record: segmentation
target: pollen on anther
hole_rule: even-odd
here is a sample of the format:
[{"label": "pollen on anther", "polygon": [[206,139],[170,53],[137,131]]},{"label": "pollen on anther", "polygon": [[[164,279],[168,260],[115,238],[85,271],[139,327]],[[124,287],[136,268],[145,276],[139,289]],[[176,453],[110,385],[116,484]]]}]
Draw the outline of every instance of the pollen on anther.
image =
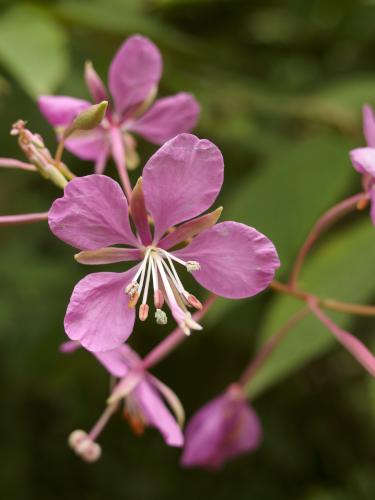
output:
[{"label": "pollen on anther", "polygon": [[201,269],[199,262],[195,261],[187,261],[186,266],[187,271],[190,272],[197,271]]},{"label": "pollen on anther", "polygon": [[162,325],[168,324],[167,323],[167,317],[166,313],[162,310],[161,309],[157,309],[155,313],[155,319],[157,324]]}]

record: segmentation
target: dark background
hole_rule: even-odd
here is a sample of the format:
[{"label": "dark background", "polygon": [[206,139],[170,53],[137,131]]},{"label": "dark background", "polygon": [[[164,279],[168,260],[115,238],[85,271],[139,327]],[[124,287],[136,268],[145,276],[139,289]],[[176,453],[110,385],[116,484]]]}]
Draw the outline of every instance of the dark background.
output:
[{"label": "dark background", "polygon": [[[150,37],[161,49],[165,63],[159,94],[168,95],[183,90],[193,92],[203,107],[197,135],[211,139],[222,149],[226,163],[226,183],[218,202],[224,204],[223,220],[233,218],[257,227],[274,240],[283,263],[278,278],[285,279],[297,250],[315,219],[332,204],[360,189],[360,180],[347,160],[350,147],[363,144],[360,119],[361,104],[375,101],[375,1],[312,0],[252,1],[226,0],[67,0],[52,2],[0,2],[0,155],[23,159],[15,139],[9,136],[10,125],[18,118],[27,119],[29,128],[42,134],[53,151],[55,147],[54,134],[40,116],[34,100],[39,93],[60,93],[87,98],[82,67],[89,58],[104,79],[113,54],[127,36],[138,32]],[[102,436],[103,458],[94,465],[83,464],[66,446],[67,435],[75,428],[89,429],[102,410],[109,386],[106,372],[85,351],[63,357],[57,347],[64,340],[63,317],[74,283],[88,271],[73,260],[73,250],[52,236],[44,223],[28,227],[2,228],[0,238],[0,374],[1,380],[0,497],[27,500],[119,498],[132,500],[207,499],[249,499],[358,500],[374,498],[375,384],[316,321],[308,319],[290,335],[253,384],[254,405],[264,425],[264,444],[257,453],[236,460],[217,473],[181,470],[178,450],[166,447],[157,431],[148,430],[142,439],[133,436],[126,423],[116,416]],[[179,394],[189,415],[235,380],[258,344],[277,329],[298,304],[267,292],[252,300],[232,302],[222,300],[204,321],[205,331],[196,334],[153,371]],[[375,239],[368,213],[361,213],[338,225],[311,256],[300,284],[305,288],[343,300],[370,303],[374,299]],[[60,192],[36,175],[1,169],[0,214],[45,211]],[[143,355],[169,332],[150,323],[134,332],[130,343]],[[374,347],[374,321],[337,315],[336,319]],[[93,167],[65,154],[64,159],[78,175],[90,173]],[[140,153],[144,163],[155,148],[140,141]],[[201,299],[205,291],[194,289]],[[107,172],[115,176],[113,165]]]}]

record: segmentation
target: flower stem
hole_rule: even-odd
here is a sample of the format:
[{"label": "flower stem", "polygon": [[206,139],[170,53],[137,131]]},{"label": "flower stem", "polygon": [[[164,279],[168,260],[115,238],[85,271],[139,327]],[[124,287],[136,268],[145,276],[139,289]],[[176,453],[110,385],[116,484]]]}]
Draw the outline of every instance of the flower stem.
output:
[{"label": "flower stem", "polygon": [[331,226],[339,219],[351,211],[356,209],[358,204],[369,199],[369,195],[367,193],[361,192],[346,199],[331,208],[316,222],[300,250],[293,267],[289,283],[291,287],[295,287],[301,269],[305,259],[312,246],[323,232]]},{"label": "flower stem", "polygon": [[304,292],[294,287],[282,283],[276,280],[271,283],[270,288],[277,292],[292,296],[307,303],[309,298],[313,298],[317,301],[318,305],[326,309],[363,316],[375,316],[375,306],[370,306],[339,301],[332,299],[324,299],[310,293]]},{"label": "flower stem", "polygon": [[298,323],[308,315],[309,311],[309,307],[303,307],[284,324],[261,348],[245,369],[238,381],[238,385],[245,389],[245,387],[265,362],[280,343],[288,332],[294,328]]},{"label": "flower stem", "polygon": [[72,180],[76,177],[64,163],[62,163],[62,155],[64,150],[65,144],[65,139],[66,138],[62,137],[59,142],[58,145],[55,155],[55,163],[56,167],[68,180]]},{"label": "flower stem", "polygon": [[9,168],[14,168],[23,170],[28,171],[37,171],[36,167],[34,165],[14,159],[8,158],[0,158],[0,167]]},{"label": "flower stem", "polygon": [[[146,370],[154,366],[162,360],[181,343],[185,341],[188,337],[184,334],[180,328],[176,328],[162,341],[144,357],[141,363],[142,368]],[[203,304],[203,308],[193,315],[194,321],[199,321],[204,316],[214,303],[217,297],[212,293],[207,300]]]},{"label": "flower stem", "polygon": [[113,414],[117,411],[118,407],[118,403],[116,402],[107,406],[98,420],[91,430],[88,435],[92,441],[95,441],[102,431]]},{"label": "flower stem", "polygon": [[41,221],[44,221],[48,219],[48,211],[43,213],[35,213],[15,215],[0,216],[0,226],[9,226],[27,224],[33,223]]}]

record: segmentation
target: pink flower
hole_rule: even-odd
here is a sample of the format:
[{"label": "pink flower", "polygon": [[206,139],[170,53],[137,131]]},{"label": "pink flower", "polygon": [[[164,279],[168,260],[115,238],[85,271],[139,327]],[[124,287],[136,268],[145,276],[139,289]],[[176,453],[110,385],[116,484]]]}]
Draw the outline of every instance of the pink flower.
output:
[{"label": "pink flower", "polygon": [[232,386],[224,393],[202,407],[189,421],[185,433],[185,444],[181,460],[181,464],[186,467],[199,467],[211,469],[218,469],[229,460],[235,457],[255,450],[259,446],[262,435],[261,425],[259,419],[238,388]]},{"label": "pink flower", "polygon": [[[214,225],[221,210],[192,219],[208,209],[215,200],[222,186],[224,165],[222,156],[218,148],[208,140],[200,140],[191,134],[182,134],[164,144],[150,159],[144,168],[142,182],[138,182],[130,200],[130,209],[137,235],[133,233],[129,220],[129,213],[127,201],[119,185],[107,176],[92,175],[71,180],[65,190],[64,196],[53,203],[49,213],[49,224],[53,233],[63,241],[83,251],[76,255],[76,261],[86,264],[103,264],[135,260],[140,263],[124,273],[102,272],[88,275],[75,286],[65,318],[65,329],[71,340],[78,340],[87,350],[104,351],[117,347],[127,339],[132,331],[135,319],[135,306],[140,300],[139,317],[144,321],[149,313],[148,299],[149,289],[153,286],[156,322],[163,324],[168,320],[162,306],[166,302],[179,326],[188,335],[191,329],[201,329],[188,310],[189,305],[199,309],[201,304],[183,285],[176,268],[177,264],[192,274],[200,284],[215,294],[230,298],[250,297],[265,289],[270,283],[279,264],[277,253],[271,241],[251,227],[235,222],[224,222]],[[192,238],[191,242],[182,248],[174,249],[177,245]],[[149,225],[148,216],[153,219],[153,235]],[[169,229],[177,224],[181,224],[170,233]]]},{"label": "pink flower", "polygon": [[[96,353],[95,356],[111,375],[123,379],[118,391],[119,395],[124,402],[124,414],[135,433],[142,434],[146,426],[150,426],[159,430],[168,446],[181,447],[184,440],[181,428],[184,420],[184,414],[182,406],[174,392],[159,380],[141,368],[141,360],[135,352],[128,345],[122,345],[116,349],[101,353]],[[175,418],[170,412],[166,405],[164,399],[175,412]]]},{"label": "pink flower", "polygon": [[373,224],[375,225],[375,117],[372,108],[368,105],[363,106],[363,127],[366,140],[368,147],[356,148],[350,152],[350,158],[354,167],[362,176],[362,181],[365,192],[367,192],[371,202],[371,206],[370,213]]},{"label": "pink flower", "polygon": [[[162,70],[162,59],[158,48],[147,38],[137,35],[127,39],[114,57],[109,70],[109,89],[113,99],[113,105],[109,107],[105,118],[100,126],[90,131],[77,133],[67,140],[66,145],[67,149],[83,160],[95,161],[95,173],[103,173],[108,157],[112,156],[118,167],[123,170],[125,162],[130,169],[137,165],[136,143],[132,135],[133,132],[156,144],[162,144],[176,135],[193,129],[196,124],[200,109],[193,96],[187,93],[179,93],[173,96],[162,98],[149,107],[156,93]],[[39,101],[40,110],[49,123],[60,130],[70,124],[77,114],[91,105],[88,101],[66,96],[40,96]],[[87,64],[85,72],[86,82],[94,102],[108,100],[107,90],[91,64]]]}]

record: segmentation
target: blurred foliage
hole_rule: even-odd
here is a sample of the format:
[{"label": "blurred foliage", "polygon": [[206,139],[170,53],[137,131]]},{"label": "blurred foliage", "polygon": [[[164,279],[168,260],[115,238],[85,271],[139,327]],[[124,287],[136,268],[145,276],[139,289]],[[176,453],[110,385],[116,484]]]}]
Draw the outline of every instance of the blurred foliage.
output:
[{"label": "blurred foliage", "polygon": [[[275,242],[283,262],[278,278],[285,279],[298,249],[315,219],[333,203],[360,189],[360,181],[351,168],[347,155],[350,146],[363,144],[360,126],[360,108],[364,102],[375,103],[374,29],[375,3],[368,0],[253,0],[65,0],[24,2],[0,0],[0,155],[21,158],[15,139],[9,136],[10,124],[19,118],[27,119],[31,129],[42,134],[53,151],[55,144],[53,133],[42,119],[33,100],[39,93],[61,93],[87,98],[83,77],[84,60],[91,59],[104,79],[112,56],[125,37],[138,32],[150,37],[160,46],[165,64],[160,90],[162,96],[181,90],[193,92],[203,106],[197,134],[211,139],[222,149],[226,163],[226,183],[219,204],[224,203],[223,219],[236,218],[265,232]],[[149,430],[142,439],[135,438],[121,419],[116,418],[103,435],[104,458],[92,467],[81,463],[66,447],[66,435],[76,427],[88,428],[102,409],[108,388],[108,376],[87,353],[79,352],[64,358],[56,349],[64,337],[62,320],[72,287],[88,271],[73,261],[72,250],[53,238],[44,224],[31,227],[8,228],[1,230],[0,371],[2,382],[1,486],[3,498],[47,500],[65,498],[98,500],[106,497],[136,500],[203,499],[241,499],[365,500],[374,498],[374,384],[316,320],[308,318],[290,334],[254,382],[255,405],[264,425],[264,445],[256,454],[234,461],[219,474],[179,469],[178,451],[167,448],[157,433]],[[249,356],[300,304],[268,292],[251,300],[233,302],[220,300],[206,320],[204,333],[195,335],[154,371],[180,394],[188,415],[238,377]],[[315,248],[302,276],[302,284],[321,294],[356,302],[371,302],[375,297],[371,274],[374,269],[373,228],[365,212],[347,219]],[[46,210],[59,192],[32,174],[2,170],[0,189],[0,214]],[[131,344],[143,355],[167,333],[150,322],[132,337]],[[340,324],[371,344],[375,326],[372,320],[334,315]],[[90,173],[93,167],[66,154],[66,163],[79,174]],[[144,162],[156,148],[140,141],[140,155]]]}]

